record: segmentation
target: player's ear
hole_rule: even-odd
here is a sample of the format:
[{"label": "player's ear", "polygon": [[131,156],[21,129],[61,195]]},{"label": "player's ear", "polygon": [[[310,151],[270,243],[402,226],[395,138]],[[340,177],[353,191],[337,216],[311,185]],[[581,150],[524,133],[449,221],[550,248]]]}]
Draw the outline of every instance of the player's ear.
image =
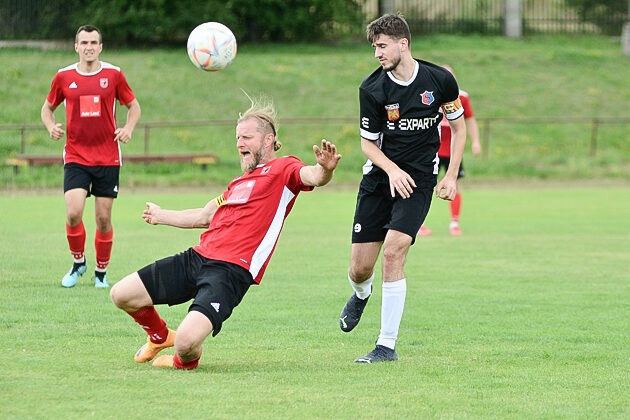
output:
[{"label": "player's ear", "polygon": [[405,51],[409,49],[409,42],[407,38],[401,38],[399,41],[399,43],[401,51]]},{"label": "player's ear", "polygon": [[264,141],[264,146],[267,147],[273,145],[275,138],[274,134],[270,133],[269,133],[265,136]]}]

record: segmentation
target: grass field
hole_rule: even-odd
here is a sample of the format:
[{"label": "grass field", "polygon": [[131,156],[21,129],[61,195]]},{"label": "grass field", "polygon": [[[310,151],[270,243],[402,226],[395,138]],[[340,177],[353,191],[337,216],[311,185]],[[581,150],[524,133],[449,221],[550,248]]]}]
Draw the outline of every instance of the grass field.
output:
[{"label": "grass field", "polygon": [[[109,50],[106,37],[101,58],[122,68],[142,107],[142,122],[233,119],[249,105],[241,89],[255,95],[263,92],[272,96],[279,110],[282,152],[308,158],[313,143],[324,137],[336,142],[345,158],[337,174],[339,179],[357,181],[364,159],[359,146],[358,123],[284,124],[283,119],[302,117],[333,117],[358,118],[358,85],[378,64],[368,43],[331,45],[246,45],[241,48],[234,63],[224,71],[210,74],[194,69],[184,49]],[[469,91],[477,118],[512,117],[598,117],[627,118],[630,105],[630,59],[624,56],[619,42],[606,37],[536,37],[518,41],[495,37],[463,36],[428,36],[413,38],[413,55],[437,63],[450,63],[455,69],[461,89]],[[590,121],[575,123],[494,123],[490,132],[487,160],[472,159],[467,149],[467,169],[476,176],[493,179],[508,177],[517,178],[566,179],[615,178],[630,181],[630,144],[627,140],[629,123],[604,124],[599,127],[597,157],[589,156],[591,133]],[[223,183],[231,179],[238,158],[234,150],[234,131],[232,126],[186,127],[152,129],[149,149],[154,153],[215,152],[222,161],[205,172],[190,165],[127,165],[122,176],[127,185],[158,185]],[[40,110],[56,71],[78,59],[74,51],[45,51],[17,49],[0,49],[0,107],[0,124],[40,123]],[[60,168],[27,168],[15,177],[11,167],[2,165],[6,158],[19,154],[20,131],[0,131],[0,188],[61,185]],[[26,133],[26,153],[61,155],[63,144],[52,142],[43,129]],[[142,153],[144,132],[138,130],[130,144],[123,146],[123,153]],[[59,122],[65,119],[62,106],[56,113]],[[119,120],[124,119],[124,112],[119,112]]]},{"label": "grass field", "polygon": [[[630,190],[626,187],[598,188],[505,188],[470,186],[463,197],[462,238],[448,236],[448,205],[444,202],[433,203],[428,222],[435,235],[420,239],[410,250],[407,266],[408,294],[398,344],[399,362],[379,365],[355,365],[351,360],[371,350],[379,330],[381,287],[377,287],[360,325],[349,335],[339,331],[337,317],[351,290],[345,278],[355,192],[327,188],[300,196],[287,222],[261,287],[253,287],[216,338],[207,340],[199,369],[191,372],[158,370],[133,363],[132,355],[146,338],[134,321],[112,305],[106,291],[94,289],[86,275],[74,289],[63,289],[58,282],[70,265],[63,225],[64,206],[61,194],[11,194],[0,197],[0,312],[1,418],[435,418],[629,418],[630,329],[630,236]],[[200,232],[148,226],[139,217],[146,199],[172,209],[201,206],[219,190],[202,193],[152,193],[124,190],[114,209],[115,243],[108,277],[111,283],[159,257],[169,255],[197,243]],[[93,269],[93,200],[87,201],[88,261]],[[186,314],[186,305],[159,310],[173,328]]]}]

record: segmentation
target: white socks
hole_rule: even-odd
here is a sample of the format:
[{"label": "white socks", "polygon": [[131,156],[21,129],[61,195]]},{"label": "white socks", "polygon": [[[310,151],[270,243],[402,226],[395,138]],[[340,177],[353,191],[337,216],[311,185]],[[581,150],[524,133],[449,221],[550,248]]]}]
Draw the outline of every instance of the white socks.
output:
[{"label": "white socks", "polygon": [[357,297],[363,300],[370,296],[372,288],[372,284],[374,277],[374,272],[371,277],[365,281],[361,283],[355,283],[348,274],[348,279]]},{"label": "white socks", "polygon": [[383,282],[382,287],[381,325],[381,329],[379,337],[376,343],[378,345],[382,345],[391,349],[395,349],[395,343],[397,338],[404,307],[406,295],[406,279],[405,278],[394,282]]}]

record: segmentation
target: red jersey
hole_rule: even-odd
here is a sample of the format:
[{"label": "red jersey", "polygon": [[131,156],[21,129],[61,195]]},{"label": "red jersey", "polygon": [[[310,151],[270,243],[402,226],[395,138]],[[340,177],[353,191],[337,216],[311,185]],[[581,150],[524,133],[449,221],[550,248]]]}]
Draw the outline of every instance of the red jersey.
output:
[{"label": "red jersey", "polygon": [[[440,147],[438,151],[438,156],[445,157],[450,157],[451,153],[451,129],[446,118],[442,118],[440,125]],[[474,115],[470,102],[468,93],[464,91],[460,91],[459,96],[461,103],[464,109],[464,118],[467,119],[473,117]]]},{"label": "red jersey", "polygon": [[231,181],[212,220],[208,229],[201,236],[199,245],[194,248],[195,251],[207,258],[234,263],[248,270],[256,283],[260,283],[267,265],[274,250],[285,219],[291,210],[299,191],[309,191],[314,188],[303,185],[300,176],[300,169],[306,165],[294,156],[285,156],[273,160]]},{"label": "red jersey", "polygon": [[116,98],[123,106],[136,99],[120,69],[106,62],[101,62],[101,68],[93,73],[83,73],[78,70],[78,63],[59,70],[53,80],[51,89],[46,100],[55,107],[64,101],[66,109],[66,143],[64,149],[64,163],[73,162],[88,166],[121,166],[121,156],[119,144],[114,141],[116,126],[115,115]]}]

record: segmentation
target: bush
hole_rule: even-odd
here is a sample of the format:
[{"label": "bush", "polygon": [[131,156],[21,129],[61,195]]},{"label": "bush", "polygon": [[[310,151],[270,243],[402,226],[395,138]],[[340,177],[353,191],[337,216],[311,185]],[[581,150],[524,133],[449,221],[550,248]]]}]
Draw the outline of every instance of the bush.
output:
[{"label": "bush", "polygon": [[208,21],[219,21],[232,28],[240,42],[265,42],[269,41],[300,42],[327,41],[350,35],[362,30],[363,17],[357,0],[207,0],[203,1],[193,0],[174,1],[160,0],[104,0],[98,3],[87,3],[78,0],[30,2],[0,2],[0,37],[21,39],[72,38],[78,26],[91,23],[102,30],[108,44],[143,46],[180,44],[186,40],[189,33],[198,24]]}]

